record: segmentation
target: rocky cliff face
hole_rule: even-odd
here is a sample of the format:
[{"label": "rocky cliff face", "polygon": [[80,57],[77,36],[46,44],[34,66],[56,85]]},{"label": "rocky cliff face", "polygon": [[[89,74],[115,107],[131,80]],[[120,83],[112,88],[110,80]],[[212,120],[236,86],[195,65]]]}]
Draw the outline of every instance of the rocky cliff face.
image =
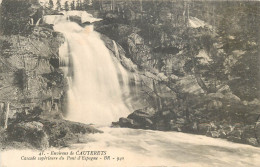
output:
[{"label": "rocky cliff face", "polygon": [[[63,43],[65,39],[60,33],[54,31],[50,25],[41,24],[37,25],[32,21],[30,25],[27,21],[42,10],[41,6],[37,4],[32,4],[25,1],[4,1],[1,7],[3,14],[0,16],[4,16],[4,21],[1,26],[3,35],[0,36],[0,99],[0,116],[1,136],[0,141],[2,145],[1,149],[12,147],[19,148],[27,147],[41,149],[51,146],[65,146],[71,143],[79,142],[79,134],[92,133],[101,132],[87,125],[85,125],[63,120],[63,115],[66,115],[67,97],[66,93],[68,89],[66,79],[62,71],[59,67],[59,48]],[[13,13],[9,12],[14,12],[21,13],[23,19],[15,18]],[[21,26],[26,25],[22,28],[19,26],[15,28],[16,21],[23,22]],[[23,16],[24,13],[32,13],[32,15]],[[20,12],[19,4],[24,7]],[[43,15],[37,15],[39,20]],[[6,10],[10,8],[11,6],[12,10]],[[11,30],[8,30],[8,24]]]},{"label": "rocky cliff face", "polygon": [[67,146],[71,143],[76,143],[80,141],[79,134],[92,133],[101,132],[87,125],[62,120],[66,110],[66,100],[67,84],[63,73],[59,68],[59,47],[64,41],[64,37],[60,34],[48,28],[37,26],[29,36],[11,35],[1,36],[1,42],[2,46],[1,53],[1,86],[0,90],[1,98],[1,127],[6,127],[6,130],[0,133],[6,136],[1,139],[2,145],[2,149],[7,149],[11,146],[17,148],[31,148],[44,149],[50,146]]},{"label": "rocky cliff face", "polygon": [[[101,10],[101,15],[105,21],[96,24],[97,31],[101,32],[117,42],[122,50],[119,57],[125,56],[138,66],[133,70],[129,68],[136,77],[138,85],[138,92],[147,101],[140,108],[126,118],[122,118],[114,125],[124,127],[184,132],[205,135],[217,138],[224,138],[236,142],[259,146],[259,109],[260,105],[258,92],[259,88],[251,78],[247,77],[241,73],[243,71],[250,76],[254,75],[257,79],[260,72],[251,67],[257,68],[254,62],[259,62],[256,54],[255,41],[257,41],[255,37],[244,39],[240,39],[244,28],[239,21],[235,23],[237,28],[233,36],[228,33],[229,29],[223,29],[222,25],[217,25],[214,30],[211,25],[195,17],[185,18],[175,18],[180,12],[176,8],[175,13],[166,9],[160,9],[164,12],[152,13],[148,10],[143,12],[133,9],[139,4],[129,3],[128,6],[122,6],[119,11]],[[253,4],[246,5],[241,8],[234,3],[234,8],[238,8],[242,10],[249,8],[254,10]],[[196,15],[204,19],[204,16],[197,15],[195,6],[194,10],[190,9],[190,14]],[[228,12],[223,7],[218,15]],[[229,14],[226,18],[232,18],[234,14]],[[163,8],[163,3],[156,8]],[[250,34],[256,34],[253,29]],[[182,3],[174,3],[174,5],[179,5]],[[120,13],[121,9],[124,13]]]},{"label": "rocky cliff face", "polygon": [[52,30],[42,27],[35,27],[33,33],[26,37],[18,35],[4,36],[1,37],[2,48],[1,50],[2,54],[1,59],[1,78],[2,88],[0,92],[1,94],[1,102],[10,102],[10,118],[14,118],[17,113],[26,112],[36,107],[42,107],[44,112],[55,112],[59,113],[61,110],[61,104],[60,102],[64,96],[64,92],[66,91],[64,78],[62,73],[59,69],[58,49],[64,39],[62,35],[58,34]]}]

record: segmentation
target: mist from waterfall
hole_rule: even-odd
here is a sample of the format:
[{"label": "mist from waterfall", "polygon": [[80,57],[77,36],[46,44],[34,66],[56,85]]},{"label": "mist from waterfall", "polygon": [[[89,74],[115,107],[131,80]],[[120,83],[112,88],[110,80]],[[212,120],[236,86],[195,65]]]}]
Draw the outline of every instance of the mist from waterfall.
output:
[{"label": "mist from waterfall", "polygon": [[125,69],[120,64],[113,60],[109,52],[104,43],[100,38],[99,34],[93,30],[93,26],[91,25],[84,28],[73,22],[70,22],[63,18],[56,21],[54,29],[64,34],[66,41],[60,49],[60,53],[61,65],[68,65],[70,69],[63,68],[68,78],[69,87],[68,96],[68,112],[67,119],[70,120],[85,123],[91,123],[99,125],[109,125],[112,121],[116,121],[121,117],[129,115],[129,111],[124,102],[123,97],[128,91],[128,75]]}]

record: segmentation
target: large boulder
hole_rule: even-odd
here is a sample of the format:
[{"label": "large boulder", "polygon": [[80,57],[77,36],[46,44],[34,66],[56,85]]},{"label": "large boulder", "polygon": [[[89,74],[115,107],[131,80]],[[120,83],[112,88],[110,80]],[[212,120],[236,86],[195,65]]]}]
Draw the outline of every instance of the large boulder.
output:
[{"label": "large boulder", "polygon": [[153,119],[155,115],[156,112],[154,108],[143,108],[145,109],[140,109],[135,111],[126,118],[133,120],[133,128],[149,129],[153,129],[153,123],[154,125]]},{"label": "large boulder", "polygon": [[199,134],[205,135],[206,133],[210,131],[211,125],[207,123],[201,123],[199,124],[198,125],[198,130]]},{"label": "large boulder", "polygon": [[239,129],[237,129],[232,131],[228,134],[227,139],[230,141],[241,143],[242,141],[242,135],[243,131]]},{"label": "large boulder", "polygon": [[127,117],[134,120],[137,120],[143,118],[147,118],[151,119],[155,114],[156,112],[154,108],[150,108],[146,107],[148,108],[140,109],[135,111]]},{"label": "large boulder", "polygon": [[49,144],[48,137],[44,130],[43,129],[43,124],[39,122],[34,121],[30,122],[24,122],[18,123],[8,127],[7,132],[8,130],[9,138],[15,141],[28,143],[32,145],[34,147],[39,149],[43,149],[49,147]]},{"label": "large boulder", "polygon": [[218,138],[222,135],[217,131],[210,131],[206,133],[206,137],[207,136],[215,138]]},{"label": "large boulder", "polygon": [[132,128],[134,125],[134,121],[132,119],[126,118],[120,118],[118,124],[120,127],[125,127]]},{"label": "large boulder", "polygon": [[222,102],[218,100],[212,100],[211,102],[210,100],[207,106],[208,110],[217,110],[221,108],[222,106]]},{"label": "large boulder", "polygon": [[224,99],[233,103],[239,103],[241,100],[239,97],[231,93],[227,93],[226,95],[225,93]]},{"label": "large boulder", "polygon": [[44,126],[44,130],[48,136],[50,146],[56,146],[54,147],[64,146],[68,146],[71,144],[80,142],[81,135],[88,134],[97,133],[101,133],[103,132],[89,125],[84,124],[60,119],[45,119],[40,121]]},{"label": "large boulder", "polygon": [[83,142],[85,134],[94,133],[100,133],[102,132],[91,126],[80,123],[59,119],[38,119],[38,121],[16,122],[12,123],[8,128],[6,133],[8,137],[7,139],[9,143],[5,144],[8,145],[15,144],[15,147],[20,148],[24,148],[22,147],[28,148],[45,149],[50,146],[59,147],[65,147],[70,145],[74,143]]}]

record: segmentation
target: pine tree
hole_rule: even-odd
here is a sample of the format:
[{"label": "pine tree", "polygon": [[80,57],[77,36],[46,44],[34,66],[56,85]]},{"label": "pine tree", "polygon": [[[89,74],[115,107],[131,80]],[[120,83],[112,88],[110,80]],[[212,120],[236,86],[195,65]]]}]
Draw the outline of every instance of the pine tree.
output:
[{"label": "pine tree", "polygon": [[83,4],[82,5],[82,9],[84,10],[88,9],[89,5],[89,1],[88,0],[84,0]]},{"label": "pine tree", "polygon": [[56,10],[60,11],[61,9],[61,4],[60,0],[57,0],[56,7],[57,5]]},{"label": "pine tree", "polygon": [[49,8],[53,8],[54,5],[53,0],[49,0]]},{"label": "pine tree", "polygon": [[71,10],[75,10],[75,1],[73,0],[71,3]]},{"label": "pine tree", "polygon": [[81,10],[80,8],[81,4],[80,6],[81,1],[79,0],[77,0],[76,9],[77,10]]},{"label": "pine tree", "polygon": [[67,0],[65,3],[65,7],[64,5],[66,11],[70,10],[69,9],[69,5]]}]

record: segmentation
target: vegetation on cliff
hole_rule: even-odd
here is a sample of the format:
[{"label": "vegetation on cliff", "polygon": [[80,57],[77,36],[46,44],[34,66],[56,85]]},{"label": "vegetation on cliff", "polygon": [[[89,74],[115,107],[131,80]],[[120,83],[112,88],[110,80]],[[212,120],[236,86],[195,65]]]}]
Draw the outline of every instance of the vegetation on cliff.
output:
[{"label": "vegetation on cliff", "polygon": [[172,130],[202,134],[214,137],[226,138],[232,141],[246,143],[253,145],[259,145],[259,80],[259,61],[258,46],[259,32],[258,28],[259,22],[259,2],[187,2],[165,1],[116,1],[113,9],[110,2],[96,3],[99,14],[105,21],[96,24],[96,29],[119,43],[125,51],[125,55],[138,65],[139,71],[144,71],[139,74],[141,90],[139,94],[146,94],[147,100],[151,102],[147,107],[137,111],[126,119],[120,119],[119,124],[125,127],[165,130]]},{"label": "vegetation on cliff", "polygon": [[8,0],[3,0],[0,7],[1,11],[0,46],[0,124],[0,137],[1,149],[16,148],[29,148],[44,149],[50,146],[55,146],[57,147],[66,146],[70,143],[79,142],[79,135],[87,133],[92,133],[101,132],[90,126],[63,120],[63,116],[66,112],[67,84],[63,73],[59,68],[59,48],[64,41],[64,37],[59,33],[54,31],[51,26],[43,24],[39,24],[43,16],[44,10],[37,2]]}]

